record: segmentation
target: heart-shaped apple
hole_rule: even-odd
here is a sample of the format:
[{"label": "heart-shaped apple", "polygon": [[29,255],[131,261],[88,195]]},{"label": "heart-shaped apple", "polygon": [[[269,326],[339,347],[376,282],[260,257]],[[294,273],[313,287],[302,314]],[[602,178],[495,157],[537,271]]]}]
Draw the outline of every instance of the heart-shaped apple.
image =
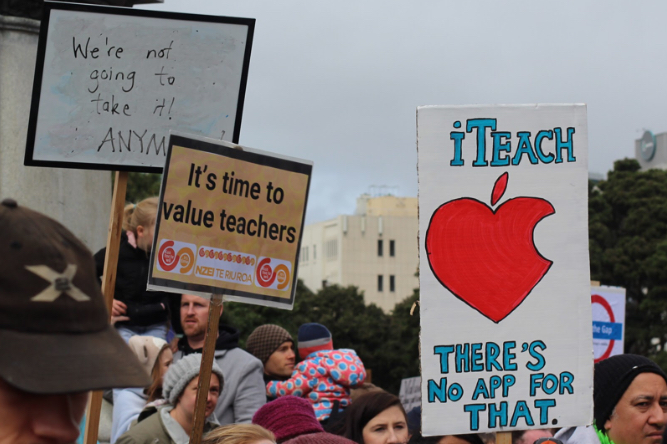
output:
[{"label": "heart-shaped apple", "polygon": [[[555,212],[553,205],[544,199],[532,197],[516,197],[505,202],[494,210],[484,203],[472,198],[455,199],[440,206],[432,215],[425,238],[427,255],[430,267],[439,282],[456,296],[497,324],[518,307],[551,267],[552,262],[540,255],[534,244],[533,235],[536,223]],[[509,174],[505,172],[496,180],[491,197],[491,206],[495,205],[505,192]]]}]

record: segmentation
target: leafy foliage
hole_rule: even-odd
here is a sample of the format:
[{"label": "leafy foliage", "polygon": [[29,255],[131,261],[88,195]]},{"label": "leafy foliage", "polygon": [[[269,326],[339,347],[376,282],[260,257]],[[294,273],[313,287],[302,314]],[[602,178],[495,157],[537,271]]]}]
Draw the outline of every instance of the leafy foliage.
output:
[{"label": "leafy foliage", "polygon": [[137,203],[148,197],[159,196],[162,174],[129,172],[128,176],[128,180],[126,196],[126,202]]},{"label": "leafy foliage", "polygon": [[[625,352],[649,355],[656,352],[651,343],[652,338],[659,337],[663,345],[667,339],[667,326],[665,322],[667,315],[667,171],[657,170],[639,171],[639,165],[635,159],[624,159],[616,162],[606,181],[601,181],[595,186],[589,186],[589,222],[591,278],[604,284],[625,287],[627,292]],[[667,355],[662,358],[667,364]]]},{"label": "leafy foliage", "polygon": [[331,331],[335,348],[352,348],[357,352],[367,369],[371,369],[373,383],[395,393],[399,391],[401,379],[419,375],[418,349],[419,335],[419,320],[418,309],[412,318],[409,313],[411,305],[418,299],[418,292],[396,306],[392,314],[386,314],[374,304],[365,305],[362,293],[355,287],[328,286],[314,294],[299,280],[293,311],[262,307],[230,302],[226,303],[221,322],[241,329],[242,337],[241,345],[244,346],[248,335],[258,326],[269,323],[279,325],[289,331],[296,340],[298,328],[302,323],[315,322],[323,324]]}]

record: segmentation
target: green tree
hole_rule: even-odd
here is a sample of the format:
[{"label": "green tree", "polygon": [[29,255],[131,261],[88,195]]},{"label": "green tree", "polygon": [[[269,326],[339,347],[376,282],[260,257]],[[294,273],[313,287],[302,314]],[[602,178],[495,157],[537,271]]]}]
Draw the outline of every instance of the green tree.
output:
[{"label": "green tree", "polygon": [[286,329],[296,338],[298,327],[305,322],[316,322],[324,324],[332,333],[335,348],[352,348],[358,353],[366,368],[371,370],[373,383],[397,394],[402,378],[419,375],[418,350],[419,324],[418,315],[410,317],[409,312],[413,302],[419,297],[416,292],[407,300],[397,305],[391,315],[385,313],[374,304],[365,305],[362,292],[356,287],[327,286],[314,294],[298,280],[294,309],[290,311],[230,302],[226,303],[221,322],[231,325],[241,330],[242,338],[241,345],[244,346],[248,335],[258,326],[269,323],[279,325]]},{"label": "green tree", "polygon": [[[128,175],[128,181],[125,202],[137,203],[148,197],[159,196],[162,178],[162,174],[131,172]],[[115,173],[112,173],[112,183],[115,176]]]},{"label": "green tree", "polygon": [[659,337],[663,345],[667,339],[667,326],[665,322],[667,315],[667,171],[657,170],[639,171],[639,165],[635,159],[624,159],[616,162],[606,181],[601,181],[595,186],[589,186],[589,223],[591,278],[604,284],[625,287],[627,292],[625,352],[648,355],[653,354],[651,338]]}]

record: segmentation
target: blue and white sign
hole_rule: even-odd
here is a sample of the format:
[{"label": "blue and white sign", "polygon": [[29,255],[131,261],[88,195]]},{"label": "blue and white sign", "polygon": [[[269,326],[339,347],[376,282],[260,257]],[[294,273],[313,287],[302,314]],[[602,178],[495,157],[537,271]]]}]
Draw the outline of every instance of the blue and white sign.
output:
[{"label": "blue and white sign", "polygon": [[626,297],[624,288],[600,286],[601,287],[591,287],[591,295],[593,322],[592,326],[595,363],[612,356],[623,353],[624,345],[624,335],[625,309]]}]

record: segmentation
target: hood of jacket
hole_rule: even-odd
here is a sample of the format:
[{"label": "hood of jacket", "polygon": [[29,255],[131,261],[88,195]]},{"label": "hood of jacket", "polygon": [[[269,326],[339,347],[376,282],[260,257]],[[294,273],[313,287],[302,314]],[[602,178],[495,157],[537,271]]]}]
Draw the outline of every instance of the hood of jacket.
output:
[{"label": "hood of jacket", "polygon": [[[239,330],[226,325],[220,325],[218,339],[217,337],[215,348],[216,351],[224,351],[240,347],[238,344],[240,334]],[[184,356],[193,353],[202,353],[202,348],[194,349],[190,346],[187,337],[183,336],[178,343],[178,350],[182,352]]]}]

